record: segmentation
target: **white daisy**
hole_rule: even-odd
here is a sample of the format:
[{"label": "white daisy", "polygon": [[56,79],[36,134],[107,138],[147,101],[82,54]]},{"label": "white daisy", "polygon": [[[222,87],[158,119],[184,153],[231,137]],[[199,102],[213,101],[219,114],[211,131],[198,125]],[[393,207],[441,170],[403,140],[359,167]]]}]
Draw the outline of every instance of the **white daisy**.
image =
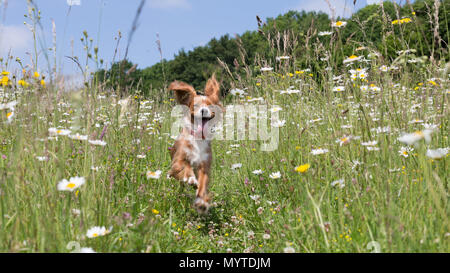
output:
[{"label": "white daisy", "polygon": [[263,173],[263,172],[265,172],[260,169],[256,170],[255,169],[252,173],[256,175],[259,175]]},{"label": "white daisy", "polygon": [[346,89],[345,88],[344,86],[336,86],[338,87],[334,87],[332,91],[335,92],[342,92]]},{"label": "white daisy", "polygon": [[361,145],[366,146],[373,146],[377,145],[378,142],[376,141],[370,141],[366,142],[361,142]]},{"label": "white daisy", "polygon": [[93,238],[106,235],[111,232],[112,228],[111,226],[109,230],[107,230],[103,225],[102,227],[96,226],[94,226],[87,231],[86,236],[89,238]]},{"label": "white daisy", "polygon": [[330,31],[322,31],[318,33],[318,36],[327,36],[332,34],[332,32]]},{"label": "white daisy", "polygon": [[88,247],[84,247],[80,248],[80,249],[79,253],[96,253],[92,248]]},{"label": "white daisy", "polygon": [[66,129],[49,128],[48,130],[50,135],[53,136],[57,135],[64,136],[68,136],[71,132],[70,130]]},{"label": "white daisy", "polygon": [[409,153],[413,151],[415,149],[408,147],[401,147],[399,151],[398,151],[400,156],[406,157],[405,158],[409,156]]},{"label": "white daisy", "polygon": [[287,60],[291,58],[288,56],[280,56],[276,57],[277,62],[278,61],[285,60]]},{"label": "white daisy", "polygon": [[350,55],[352,56],[350,56],[343,61],[344,65],[346,63],[348,63],[360,60],[364,57],[362,56]]},{"label": "white daisy", "polygon": [[262,72],[271,71],[274,69],[271,67],[262,67],[260,70]]},{"label": "white daisy", "polygon": [[158,170],[154,172],[153,171],[149,171],[146,173],[147,179],[151,179],[149,178],[155,179],[159,179],[162,172],[161,170]]},{"label": "white daisy", "polygon": [[238,88],[230,90],[230,94],[232,94],[234,96],[243,96],[247,94],[244,90],[240,89],[236,89]]},{"label": "white daisy", "polygon": [[99,140],[89,140],[89,143],[93,145],[105,146],[107,143],[105,141]]},{"label": "white daisy", "polygon": [[69,136],[69,138],[77,140],[82,140],[84,141],[88,139],[88,136],[86,135],[81,135],[78,133],[74,134],[75,135],[71,134],[67,135]]},{"label": "white daisy", "polygon": [[281,175],[279,171],[278,172],[272,173],[268,176],[272,179],[278,179],[282,176]]},{"label": "white daisy", "polygon": [[345,21],[335,21],[337,22],[332,22],[332,27],[336,27],[339,28],[343,27],[348,23]]},{"label": "white daisy", "polygon": [[344,188],[345,186],[344,179],[341,179],[331,182],[331,186],[333,187],[338,186],[341,188]]},{"label": "white daisy", "polygon": [[431,134],[433,130],[427,129],[426,129],[422,131],[417,131],[413,133],[405,134],[404,134],[398,138],[397,138],[399,141],[408,145],[412,145],[415,144],[422,139],[426,139],[425,140],[428,144],[431,140]]},{"label": "white daisy", "polygon": [[83,177],[73,177],[69,179],[69,181],[66,179],[61,180],[58,184],[56,188],[60,191],[73,191],[84,184],[85,182],[85,178]]},{"label": "white daisy", "polygon": [[235,163],[237,164],[233,164],[231,167],[232,170],[234,170],[242,167],[242,164],[240,163]]},{"label": "white daisy", "polygon": [[439,148],[437,149],[433,149],[435,150],[429,149],[427,150],[426,155],[428,157],[437,160],[435,159],[440,159],[446,156],[449,150],[449,148]]},{"label": "white daisy", "polygon": [[319,149],[313,149],[311,152],[311,154],[316,155],[324,154],[329,152],[329,150],[327,149],[317,148]]}]

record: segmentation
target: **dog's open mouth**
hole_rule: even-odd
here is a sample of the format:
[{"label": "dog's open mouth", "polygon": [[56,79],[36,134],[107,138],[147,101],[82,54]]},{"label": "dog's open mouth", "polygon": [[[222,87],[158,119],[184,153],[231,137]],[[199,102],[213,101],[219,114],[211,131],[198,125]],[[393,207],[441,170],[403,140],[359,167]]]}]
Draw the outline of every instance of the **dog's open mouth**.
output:
[{"label": "dog's open mouth", "polygon": [[213,118],[211,117],[202,117],[200,121],[200,119],[195,119],[194,124],[194,128],[196,128],[197,129],[193,130],[193,134],[195,137],[205,139],[205,138],[207,134],[207,130],[204,130],[208,128],[207,125],[208,121],[209,121]]}]

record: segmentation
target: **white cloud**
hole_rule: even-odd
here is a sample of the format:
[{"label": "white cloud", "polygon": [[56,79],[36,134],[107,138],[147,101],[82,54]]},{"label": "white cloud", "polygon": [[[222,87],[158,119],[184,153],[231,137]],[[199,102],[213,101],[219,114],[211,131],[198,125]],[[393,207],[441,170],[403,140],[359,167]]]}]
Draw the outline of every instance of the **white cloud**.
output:
[{"label": "white cloud", "polygon": [[13,55],[16,55],[20,53],[31,48],[32,40],[32,35],[30,31],[26,26],[22,25],[0,25],[0,56],[8,53],[11,48],[11,50]]},{"label": "white cloud", "polygon": [[[301,0],[299,5],[297,5],[294,9],[299,11],[303,10],[308,12],[311,11],[317,11],[315,12],[321,11],[328,14],[328,15],[332,16],[332,12],[329,6],[325,0],[317,0],[313,1],[305,0]],[[354,10],[353,1],[339,0],[328,0],[334,10],[335,17],[339,16],[343,17],[350,16]]]},{"label": "white cloud", "polygon": [[181,8],[190,8],[190,5],[187,0],[150,0],[149,3],[150,7],[155,8],[163,9],[167,9],[174,8],[172,9]]}]

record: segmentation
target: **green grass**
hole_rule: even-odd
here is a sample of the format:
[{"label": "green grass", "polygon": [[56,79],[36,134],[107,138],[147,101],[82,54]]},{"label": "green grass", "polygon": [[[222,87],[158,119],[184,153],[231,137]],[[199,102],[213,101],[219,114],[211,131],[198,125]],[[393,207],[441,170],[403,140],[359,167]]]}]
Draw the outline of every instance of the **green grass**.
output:
[{"label": "green grass", "polygon": [[[121,107],[116,96],[107,95],[103,98],[88,89],[75,93],[56,93],[49,88],[19,90],[15,95],[18,102],[12,122],[8,123],[2,113],[0,176],[0,252],[66,252],[68,243],[73,241],[99,252],[210,252],[283,252],[288,245],[298,252],[371,252],[367,245],[373,241],[379,243],[382,252],[449,252],[449,242],[447,158],[432,160],[424,155],[427,148],[448,147],[448,89],[446,80],[435,79],[436,86],[428,81],[431,76],[412,79],[405,66],[399,72],[379,72],[375,65],[369,72],[368,83],[346,79],[346,92],[316,92],[315,79],[305,74],[285,75],[271,72],[260,77],[261,85],[251,87],[254,94],[264,94],[267,105],[281,105],[280,119],[287,120],[279,132],[280,146],[273,152],[259,151],[260,141],[213,141],[214,156],[211,187],[214,205],[207,216],[199,216],[193,207],[195,189],[165,177],[171,164],[167,148],[172,144],[170,111],[175,103],[167,98],[161,106],[149,101],[143,106],[141,97],[132,97],[128,107]],[[410,124],[415,118],[438,126],[429,145],[422,140],[406,158],[398,153],[402,144],[396,139],[404,132],[423,130],[423,124]],[[75,125],[78,133],[88,135],[90,139],[98,139],[106,124],[105,146],[96,146],[60,135],[57,140],[47,140],[49,127],[68,128]],[[86,177],[86,183],[74,192],[57,191],[57,182],[75,176]],[[95,238],[86,238],[86,231],[93,226],[113,227],[109,234]],[[359,85],[372,83],[382,88],[379,92],[360,91]],[[369,151],[360,142],[376,140],[379,151]],[[163,170],[160,179],[146,179],[147,170]],[[302,91],[298,94],[281,94],[277,92],[291,85]],[[248,98],[226,98],[227,104],[243,104]],[[346,135],[353,136],[349,143],[342,146],[335,141]],[[319,147],[329,149],[327,154],[312,155],[311,150]],[[295,172],[295,167],[308,163],[311,167],[304,173]],[[372,128],[390,126],[390,133],[376,133]],[[3,102],[10,101],[5,96],[14,92],[8,87],[2,91]],[[329,185],[339,179],[344,179],[345,186],[341,188]],[[269,179],[269,173],[281,171],[281,179]],[[230,170],[233,163],[242,163],[242,169]],[[48,161],[38,161],[35,156],[48,156]],[[252,174],[255,169],[263,169],[263,175]],[[73,209],[81,210],[79,216],[73,213]],[[91,170],[92,166],[99,167],[98,171]],[[137,158],[142,153],[146,158]]]}]

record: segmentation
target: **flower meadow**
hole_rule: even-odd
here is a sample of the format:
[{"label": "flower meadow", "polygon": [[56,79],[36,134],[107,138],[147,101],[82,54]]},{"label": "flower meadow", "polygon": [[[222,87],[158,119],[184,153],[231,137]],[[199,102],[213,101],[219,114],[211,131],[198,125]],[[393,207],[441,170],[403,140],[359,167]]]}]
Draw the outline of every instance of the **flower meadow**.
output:
[{"label": "flower meadow", "polygon": [[[224,105],[265,105],[278,114],[278,120],[269,120],[269,126],[279,130],[278,147],[273,151],[260,151],[261,140],[212,140],[213,158],[210,188],[212,200],[209,214],[199,215],[193,207],[195,187],[167,177],[170,164],[169,150],[177,136],[170,133],[175,118],[170,114],[176,103],[168,90],[158,90],[157,97],[121,93],[97,87],[94,82],[74,90],[65,90],[50,82],[44,70],[28,67],[18,72],[9,71],[3,61],[0,92],[0,252],[71,252],[73,241],[80,246],[75,252],[371,252],[371,244],[378,243],[380,252],[449,252],[450,243],[448,160],[449,150],[448,127],[449,63],[437,60],[413,61],[417,59],[413,50],[399,52],[396,60],[381,59],[379,52],[366,45],[345,58],[339,65],[330,64],[329,68],[312,73],[312,66],[301,66],[286,51],[267,62],[231,90],[222,90]],[[316,37],[326,38],[346,27],[346,21],[338,21]],[[391,23],[398,27],[415,23],[403,19]]]}]

